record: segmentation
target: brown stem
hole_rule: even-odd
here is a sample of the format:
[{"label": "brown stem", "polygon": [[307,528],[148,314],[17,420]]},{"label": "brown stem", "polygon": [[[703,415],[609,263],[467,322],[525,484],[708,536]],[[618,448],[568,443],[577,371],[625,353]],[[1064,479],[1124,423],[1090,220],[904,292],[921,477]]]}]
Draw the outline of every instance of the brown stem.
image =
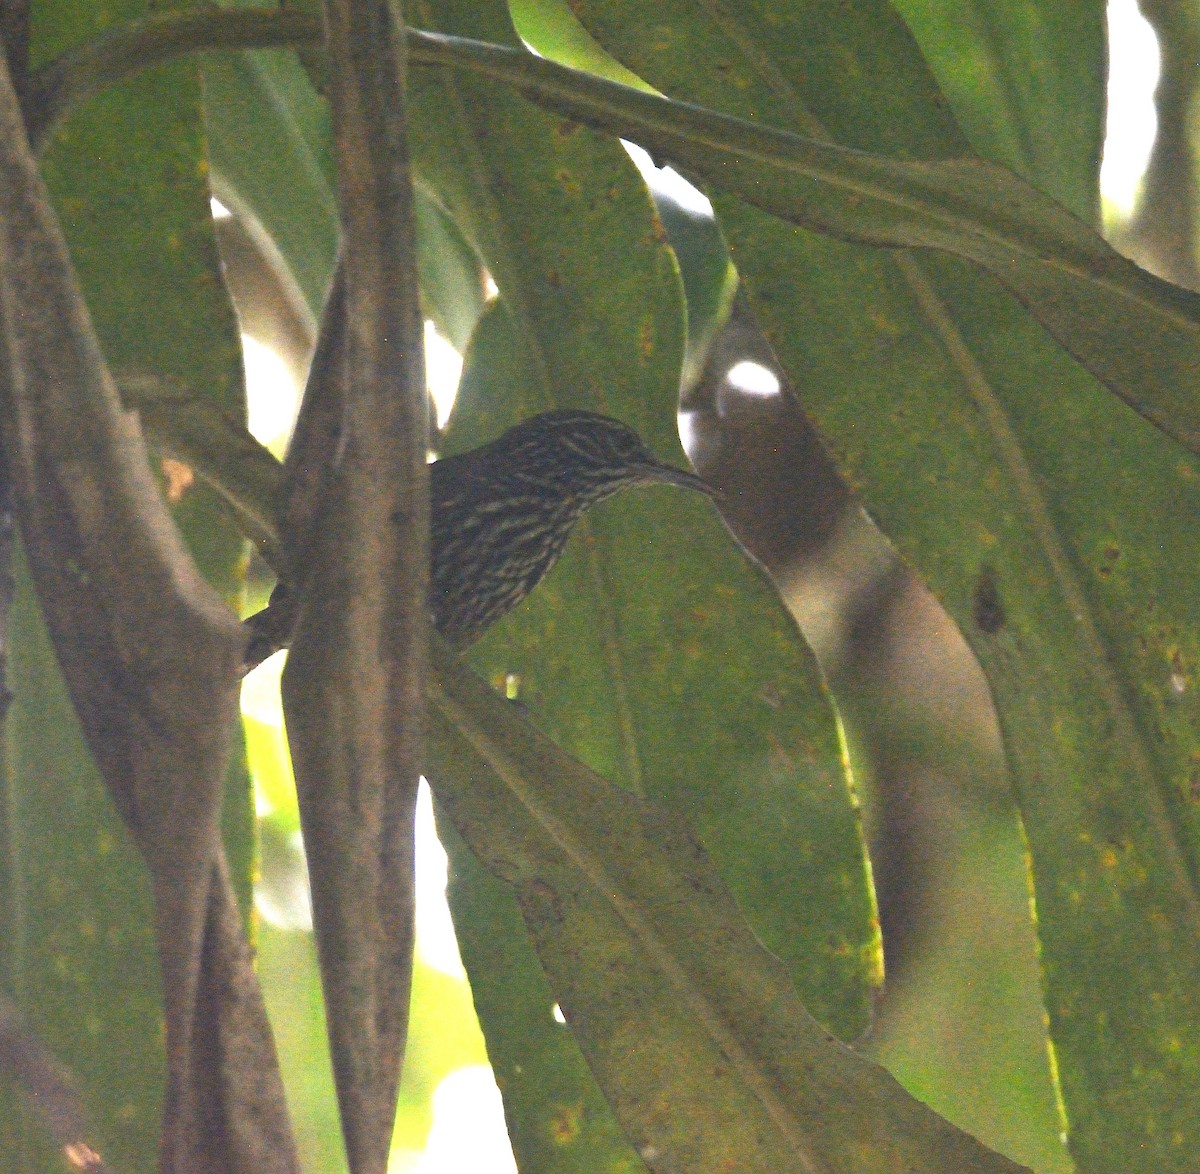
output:
[{"label": "brown stem", "polygon": [[[355,1174],[385,1171],[407,1025],[412,943],[412,824],[421,756],[428,564],[427,407],[405,119],[405,33],[395,0],[326,0],[331,100],[342,219],[345,315],[337,313],[340,282],[324,324],[322,365],[330,371],[310,387],[309,412],[289,463],[290,490],[288,529],[303,586],[298,626],[282,684],[312,884],[314,924],[325,990],[332,1056],[349,1164]],[[332,436],[337,438],[335,465],[326,465]],[[345,378],[344,410],[336,404]]]}]

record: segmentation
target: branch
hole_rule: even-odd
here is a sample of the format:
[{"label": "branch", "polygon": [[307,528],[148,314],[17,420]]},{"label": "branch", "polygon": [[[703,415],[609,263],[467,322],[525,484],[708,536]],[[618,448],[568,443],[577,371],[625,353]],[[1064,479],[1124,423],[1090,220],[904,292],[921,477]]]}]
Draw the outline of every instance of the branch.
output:
[{"label": "branch", "polygon": [[[232,728],[237,719],[237,669],[244,638],[234,616],[201,577],[176,530],[151,471],[140,435],[119,403],[75,279],[65,243],[23,131],[17,102],[0,54],[0,397],[4,452],[12,474],[16,513],[41,607],[90,751],[151,872],[164,993],[168,1073],[163,1149],[163,1169],[253,1169],[290,1174],[297,1169],[270,1034],[222,858],[218,823]],[[235,1022],[255,1037],[238,1049],[222,1034]]]},{"label": "branch", "polygon": [[[305,565],[297,629],[283,679],[283,696],[312,885],[314,924],[326,998],[332,1055],[348,1159],[354,1174],[373,1174],[386,1168],[407,1026],[413,926],[413,821],[422,747],[428,566],[427,409],[404,97],[406,60],[404,30],[395,0],[326,0],[332,113],[341,210],[345,313],[338,313],[343,284],[336,283],[319,368],[329,363],[331,384],[313,405],[314,446],[321,463],[311,484],[299,459],[289,461],[289,538]],[[324,407],[336,401],[345,378],[336,465],[325,466]],[[307,454],[307,423],[299,441]]]},{"label": "branch", "polygon": [[136,412],[158,450],[187,464],[226,501],[244,535],[252,541],[264,559],[281,578],[286,576],[287,566],[281,529],[284,482],[282,464],[242,425],[177,380],[158,375],[121,371],[114,376],[124,405]]}]

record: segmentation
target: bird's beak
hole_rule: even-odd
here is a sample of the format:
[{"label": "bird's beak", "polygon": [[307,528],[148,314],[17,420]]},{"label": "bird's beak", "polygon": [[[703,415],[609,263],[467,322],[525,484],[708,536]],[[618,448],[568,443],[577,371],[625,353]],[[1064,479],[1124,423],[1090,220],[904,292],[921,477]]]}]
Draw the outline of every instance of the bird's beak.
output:
[{"label": "bird's beak", "polygon": [[720,497],[720,491],[693,473],[662,463],[656,463],[646,467],[646,473],[649,480],[695,490],[715,499]]}]

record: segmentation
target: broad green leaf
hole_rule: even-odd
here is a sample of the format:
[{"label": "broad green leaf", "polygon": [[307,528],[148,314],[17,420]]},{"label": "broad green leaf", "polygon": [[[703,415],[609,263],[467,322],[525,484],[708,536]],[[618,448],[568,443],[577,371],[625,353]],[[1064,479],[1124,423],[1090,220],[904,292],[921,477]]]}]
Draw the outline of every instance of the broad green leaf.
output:
[{"label": "broad green leaf", "polygon": [[[680,389],[686,393],[699,380],[711,345],[728,320],[737,284],[736,272],[729,258],[727,244],[712,216],[679,199],[676,187],[667,188],[657,176],[649,181],[657,210],[679,264],[686,300],[688,330]],[[580,24],[562,0],[513,0],[510,6],[515,27],[522,38],[535,52],[562,64],[632,86],[647,88],[646,84],[605,53]]]},{"label": "broad green leaf", "polygon": [[509,0],[509,7],[514,28],[522,40],[538,53],[560,63],[631,86],[648,90],[646,83],[627,69],[601,48],[563,4],[548,4],[541,0]]},{"label": "broad green leaf", "polygon": [[[1198,966],[1194,757],[1200,717],[1194,674],[1200,652],[1190,519],[1200,510],[1200,466],[1110,397],[1062,354],[998,286],[949,259],[876,252],[824,240],[774,221],[733,198],[717,206],[752,303],[810,413],[875,517],[937,592],[982,661],[995,695],[1030,849],[1049,1015],[1074,1156],[1089,1171],[1190,1170],[1198,1164],[1200,1053],[1193,1038],[1200,1007],[1194,976]],[[828,83],[835,65],[849,76],[838,131],[853,146],[869,146],[878,93],[896,102],[895,151],[936,151],[925,135],[945,114],[929,92],[900,104],[890,69],[866,72],[858,64],[882,52],[906,76],[920,64],[914,46],[884,6],[863,2],[832,16],[823,6],[787,6],[826,26],[815,39],[781,23],[782,7],[737,5],[742,50],[729,44],[723,63],[752,83],[744,88],[723,85],[724,71],[698,67],[718,33],[687,6],[657,5],[652,21],[634,6],[587,2],[575,6],[606,47],[666,93],[812,130],[811,106],[828,119]],[[1093,43],[1094,12],[1080,15],[1083,43]],[[941,154],[961,149],[959,136],[944,132]]]},{"label": "broad green leaf", "polygon": [[419,250],[418,260],[421,289],[426,311],[460,353],[466,349],[471,333],[483,309],[485,297],[485,282],[483,269],[477,255],[467,242],[458,227],[431,197],[417,189],[415,205]]},{"label": "broad green leaf", "polygon": [[[758,931],[786,960],[814,1012],[844,1035],[858,1034],[867,1023],[869,986],[877,977],[876,939],[855,810],[847,794],[836,727],[814,666],[772,589],[732,546],[708,506],[668,491],[636,495],[601,510],[578,534],[564,562],[514,617],[483,643],[472,659],[489,678],[508,682],[535,722],[602,772],[685,813],[716,857]],[[681,461],[675,422],[682,328],[678,279],[644,189],[621,149],[470,77],[413,74],[416,165],[479,249],[501,292],[475,333],[447,446],[458,452],[493,436],[517,419],[556,405],[590,406],[628,418],[667,459]],[[499,1029],[489,1034],[517,1139],[534,1136],[545,1111],[535,1096],[515,1105],[509,1073],[520,1064],[522,1091],[536,1086],[528,1054],[495,1051],[518,1033]],[[408,15],[421,23],[512,41],[504,20],[417,5]],[[494,933],[500,914],[462,920],[481,905],[457,887],[463,937]],[[489,973],[471,973],[481,1008],[502,1005]],[[520,1015],[541,1024],[547,1009],[539,996]],[[560,1073],[546,1073],[540,1087],[561,1086]],[[479,944],[478,956],[499,956],[500,947]]]},{"label": "broad green leaf", "polygon": [[972,147],[983,157],[1007,166],[1088,223],[1097,222],[1097,176],[1103,144],[1105,87],[1105,52],[1102,4],[1065,5],[1046,0],[1036,3],[1007,0],[964,3],[948,0],[897,0],[895,6],[907,23]]},{"label": "broad green leaf", "polygon": [[950,762],[946,789],[937,793],[947,817],[929,830],[940,839],[932,848],[940,864],[938,883],[945,895],[937,904],[953,921],[943,930],[935,929],[919,950],[920,958],[887,995],[880,1020],[865,1049],[869,1056],[884,1064],[911,1093],[997,1150],[1043,1174],[1074,1174],[1076,1169],[1063,1141],[1061,1116],[1048,1072],[1041,982],[1030,921],[1027,859],[1013,810],[959,805],[961,780],[971,786],[969,770]]},{"label": "broad green leaf", "polygon": [[[110,800],[82,736],[22,560],[17,567],[17,595],[8,619],[13,640],[7,666],[13,699],[6,721],[8,786],[4,808],[2,884],[6,927],[0,947],[6,987],[31,1019],[32,1028],[76,1078],[95,1134],[89,1139],[114,1168],[152,1169],[156,1160],[164,1075],[161,997],[149,876]],[[53,1153],[41,1120],[26,1111],[21,1095],[9,1084],[0,1105],[2,1152],[11,1170],[53,1170],[62,1159]]]},{"label": "broad green leaf", "polygon": [[436,641],[427,696],[429,763],[446,812],[491,870],[514,890],[561,1007],[640,1157],[653,1170],[872,1171],[1014,1171],[1021,1168],[962,1133],[905,1093],[889,1075],[829,1035],[801,1006],[784,966],[755,939],[696,836],[681,817],[603,780],[534,731]]},{"label": "broad green leaf", "polygon": [[[740,120],[569,70],[506,46],[416,32],[409,32],[412,63],[463,68],[500,79],[567,117],[629,137],[762,208],[794,222],[849,241],[941,250],[969,259],[998,277],[1072,355],[1136,410],[1186,447],[1200,449],[1200,413],[1195,392],[1200,340],[1200,297],[1152,276],[1119,255],[1065,209],[1009,171],[974,156],[910,159],[847,149],[756,123],[753,107]],[[895,64],[869,51],[853,64],[855,69],[894,68]],[[821,45],[822,29],[793,22],[814,46]],[[807,112],[798,124],[807,137],[819,123]],[[797,110],[786,93],[780,102],[785,123]]]},{"label": "broad green leaf", "polygon": [[485,1033],[489,1059],[504,1099],[509,1134],[520,1169],[565,1174],[629,1174],[646,1169],[622,1131],[569,1029],[554,1016],[557,998],[533,948],[512,890],[489,872],[458,834],[452,821],[439,811],[438,832],[451,860],[447,893],[456,925],[464,965],[470,976],[474,1007]]},{"label": "broad green leaf", "polygon": [[337,246],[337,205],[330,151],[329,105],[315,93],[294,55],[285,51],[209,54],[203,58],[204,94],[214,175],[218,193],[259,229],[281,260],[281,271],[294,282],[315,323],[324,299]]},{"label": "broad green leaf", "polygon": [[[639,1170],[641,1166],[615,1119],[573,1036],[556,1025],[548,1011],[556,1001],[523,925],[521,914],[510,890],[493,878],[439,812],[439,829],[450,858],[449,903],[492,1066],[504,1100],[507,1124],[519,1168],[552,1172]],[[488,364],[491,378],[507,388],[517,387],[526,374],[508,316],[497,301],[479,322],[459,398],[470,395],[474,362]],[[525,702],[531,666],[515,659],[503,658],[498,683]],[[560,692],[574,698],[574,714],[590,716],[592,693],[583,701],[575,681],[563,681],[561,672],[544,691],[551,699]],[[577,755],[612,737],[608,724],[599,720],[586,747],[578,736],[570,747]],[[565,631],[552,627],[543,645],[561,638],[569,649],[576,630]],[[442,781],[436,766],[426,766],[436,797],[441,795]],[[537,589],[539,593],[553,589],[554,574]],[[535,706],[529,716],[544,725],[546,719]],[[493,639],[503,641],[503,631],[517,621],[510,619]],[[468,404],[464,406],[471,417],[480,414]]]},{"label": "broad green leaf", "polygon": [[[787,963],[809,1008],[833,1030],[851,1039],[866,1027],[868,982],[878,980],[877,944],[865,895],[856,815],[847,802],[841,751],[823,686],[772,586],[732,548],[706,502],[668,489],[633,491],[598,508],[547,579],[521,608],[486,637],[471,660],[489,680],[505,684],[543,730],[602,773],[683,813],[705,842],[762,940]],[[522,416],[536,407],[507,389],[529,386],[522,350],[500,303],[482,322],[467,360],[462,389],[463,407],[486,422],[508,394]]]},{"label": "broad green leaf", "polygon": [[[742,117],[663,99],[490,44],[411,34],[413,63],[453,65],[505,80],[550,109],[625,137],[754,205],[794,223],[847,241],[944,251],[972,261],[1002,281],[1065,348],[1133,408],[1187,448],[1200,449],[1200,401],[1196,394],[1200,349],[1200,296],[1160,280],[1114,252],[1093,230],[1012,172],[975,156],[908,159],[889,143],[890,156],[842,147],[813,136],[821,124],[809,111],[798,118],[793,94],[783,93],[776,122],[793,124],[801,136],[756,120],[761,108],[744,104],[753,85],[719,58],[714,73],[740,90]],[[895,66],[868,45],[853,65],[858,77]],[[797,19],[797,37],[815,48],[823,43],[824,32]],[[681,83],[672,96],[686,96],[692,88]],[[830,99],[813,95],[817,107]]]},{"label": "broad green leaf", "polygon": [[[740,560],[709,555],[701,578],[684,572],[702,550],[721,549],[705,507],[651,491],[606,504],[530,600],[486,638],[473,659],[494,682],[509,689],[534,720],[575,753],[680,811],[703,835],[761,938],[787,962],[809,1005],[844,1033],[861,1021],[862,976],[875,972],[874,935],[856,941],[853,931],[861,897],[857,831],[845,822],[845,798],[826,710],[815,708],[820,684],[801,677],[809,662],[787,655],[796,637],[770,586],[747,581]],[[594,1088],[572,1045],[546,1012],[554,998],[539,980],[536,962],[511,934],[517,915],[502,887],[482,882],[473,863],[456,854],[451,898],[492,1060],[507,1099],[516,1151],[535,1169],[624,1169],[604,1118],[594,1106]],[[497,389],[523,383],[521,351],[499,304],[483,319],[467,361],[464,410],[496,401]],[[597,573],[605,584],[599,613],[580,604],[596,597]],[[740,629],[734,636],[724,627],[735,605]],[[668,509],[672,530],[655,525]],[[559,1136],[553,1122],[575,1120]],[[710,714],[707,729],[695,717]]]},{"label": "broad green leaf", "polygon": [[730,259],[727,244],[713,216],[686,207],[666,192],[655,192],[655,204],[672,249],[678,261],[686,297],[688,334],[681,376],[681,391],[690,390],[701,378],[711,347],[729,320],[737,287],[737,273]]},{"label": "broad green leaf", "polygon": [[[8,724],[9,801],[5,806],[5,888],[12,896],[13,932],[3,937],[3,958],[10,985],[37,1032],[79,1080],[103,1156],[117,1168],[152,1168],[157,1158],[163,1074],[161,992],[147,873],[114,811],[83,741],[21,563],[17,579],[17,603],[10,618],[12,706]],[[208,209],[198,81],[193,67],[185,64],[121,85],[67,123],[47,154],[45,169],[93,318],[109,359],[189,380],[229,412],[240,410],[240,365],[233,316],[220,280]],[[244,545],[211,493],[188,488],[175,510],[198,564],[231,602],[239,590]],[[34,63],[95,32],[108,20],[141,15],[145,5],[131,1],[101,13],[85,2],[34,5]],[[227,845],[240,895],[247,901],[253,857],[248,781],[240,755],[234,755],[226,806]],[[40,1128],[36,1121],[8,1156],[19,1168],[52,1168],[53,1158],[35,1156]]]}]

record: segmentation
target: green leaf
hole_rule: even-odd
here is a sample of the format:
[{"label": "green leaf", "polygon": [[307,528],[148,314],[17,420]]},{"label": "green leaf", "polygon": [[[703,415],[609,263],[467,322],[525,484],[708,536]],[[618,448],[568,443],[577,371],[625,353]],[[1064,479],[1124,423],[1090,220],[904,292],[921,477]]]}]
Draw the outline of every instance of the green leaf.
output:
[{"label": "green leaf", "polygon": [[[1199,465],[1119,405],[1058,350],[1000,287],[952,260],[879,253],[796,232],[727,197],[717,207],[755,311],[823,435],[878,521],[936,591],[982,661],[996,700],[1030,848],[1049,1014],[1074,1153],[1081,1166],[1097,1170],[1187,1170],[1196,1167],[1200,1078],[1197,909],[1193,748],[1200,733],[1200,698],[1194,685],[1200,647],[1190,519],[1200,511]],[[758,24],[746,5],[736,9],[745,49],[722,58],[736,74],[756,80],[747,93],[718,81],[723,72],[701,67],[711,29],[690,10],[656,5],[653,36],[670,51],[649,52],[650,20],[626,4],[580,3],[584,20],[611,50],[667,93],[812,129],[806,109],[827,103],[831,72],[856,62],[838,129],[853,146],[869,146],[878,93],[894,102],[896,151],[929,150],[928,131],[944,114],[932,96],[902,104],[890,70],[857,71],[857,62],[884,52],[905,77],[920,65],[914,45],[884,6],[862,2],[833,16],[820,6],[823,32]],[[1091,15],[1082,16],[1081,43],[1092,43]],[[945,134],[944,149],[960,150],[959,137]]]},{"label": "green leaf", "polygon": [[688,336],[681,377],[681,390],[689,390],[700,380],[712,345],[728,322],[737,288],[737,274],[730,258],[727,244],[714,217],[686,207],[667,193],[659,191],[655,193],[656,208],[680,267],[686,299]]},{"label": "green leaf", "polygon": [[302,301],[316,322],[325,296],[337,246],[336,186],[332,171],[328,104],[316,94],[294,55],[284,50],[211,54],[203,57],[204,95],[215,184],[220,196],[261,231],[262,238],[279,255],[281,272],[294,282]]},{"label": "green leaf", "polygon": [[418,263],[424,309],[459,353],[466,349],[471,333],[484,307],[485,295],[484,271],[478,257],[452,219],[440,208],[432,197],[418,189],[414,194],[419,249]]},{"label": "green leaf", "polygon": [[[6,987],[30,1018],[34,1031],[73,1075],[82,1091],[94,1134],[88,1138],[114,1169],[153,1169],[157,1158],[163,1083],[162,1010],[149,874],[113,807],[85,743],[45,630],[23,559],[16,566],[17,595],[9,618],[12,646],[7,664],[13,699],[6,721],[7,789],[3,815],[3,910],[7,927],[0,944]],[[6,1159],[13,1169],[52,1170],[59,1164],[40,1119],[26,1115],[15,1088],[8,1086],[0,1103],[0,1127]]]},{"label": "green leaf", "polygon": [[430,774],[455,825],[493,872],[513,888],[565,1016],[640,1157],[655,1170],[888,1171],[1014,1171],[1021,1168],[987,1149],[908,1096],[888,1074],[840,1043],[803,1010],[782,964],[758,943],[685,820],[595,775],[536,732],[435,640],[427,699]]},{"label": "green leaf", "polygon": [[554,1017],[556,997],[533,948],[512,890],[489,872],[458,834],[452,821],[439,810],[438,833],[452,861],[447,892],[459,936],[460,952],[469,975],[475,1011],[485,1031],[488,1056],[503,1096],[510,1138],[520,1169],[562,1174],[625,1174],[645,1169],[620,1127],[569,1029]]},{"label": "green leaf", "polygon": [[[278,256],[280,274],[295,285],[315,324],[327,291],[338,242],[336,187],[331,158],[329,108],[293,54],[285,50],[208,54],[202,58],[212,159],[218,193],[254,227],[269,255]],[[454,223],[420,185],[415,192],[418,238],[418,263],[424,310],[458,349],[463,350],[483,304],[483,279],[479,261]]]},{"label": "green leaf", "polygon": [[897,0],[895,6],[904,18],[973,148],[983,157],[1006,166],[1045,192],[1086,222],[1094,225],[1098,216],[1096,177],[1103,147],[1105,89],[1104,72],[1095,66],[1106,58],[1103,4],[1064,5],[1048,0],[997,0],[965,4],[951,0]]},{"label": "green leaf", "polygon": [[[636,140],[760,207],[794,222],[849,241],[943,250],[973,261],[1001,280],[1068,351],[1132,407],[1186,447],[1200,450],[1200,422],[1195,393],[1200,337],[1200,297],[1154,277],[1114,252],[1102,239],[1056,203],[1009,171],[973,157],[912,160],[846,150],[821,141],[820,120],[805,112],[799,123],[805,138],[753,121],[754,108],[742,120],[607,82],[502,46],[410,31],[412,62],[471,69],[505,81],[552,110]],[[864,73],[896,66],[868,46],[852,67]],[[783,92],[781,119],[789,122],[800,108]],[[796,24],[815,47],[823,30],[805,28],[803,17]],[[748,90],[750,83],[731,73],[730,80]]]},{"label": "green leaf", "polygon": [[[759,936],[790,967],[806,1004],[831,1030],[851,1039],[869,1023],[869,987],[880,979],[876,932],[863,867],[857,814],[849,801],[837,731],[822,682],[772,584],[733,546],[708,504],[692,496],[665,489],[629,493],[594,510],[556,567],[528,601],[487,635],[470,658],[487,680],[507,685],[538,726],[596,770],[685,814],[709,849]],[[484,319],[469,352],[461,392],[462,410],[486,425],[501,409],[528,416],[537,406],[513,391],[531,385],[522,348],[500,303]],[[667,427],[641,426],[664,453],[679,450]]]},{"label": "green leaf", "polygon": [[[784,219],[848,241],[945,251],[976,263],[1002,281],[1068,351],[1133,408],[1186,447],[1200,450],[1200,411],[1195,390],[1200,354],[1200,296],[1160,280],[1114,252],[1098,235],[1056,203],[1006,169],[969,155],[956,158],[921,158],[921,147],[936,122],[925,120],[914,159],[873,154],[820,140],[821,121],[808,112],[797,118],[798,102],[785,85],[776,122],[796,124],[805,138],[756,120],[760,108],[742,105],[743,117],[663,99],[491,45],[412,33],[413,60],[472,69],[509,82],[550,110],[629,138],[720,188]],[[857,77],[890,64],[868,40],[851,69]],[[748,99],[751,83],[719,57],[715,69]],[[797,39],[816,47],[825,35],[799,21]],[[691,88],[683,78],[674,93],[685,96]]]},{"label": "green leaf", "polygon": [[543,56],[571,67],[641,89],[650,90],[644,81],[603,50],[587,32],[564,4],[543,0],[510,0],[509,7],[513,24],[522,41]]},{"label": "green leaf", "polygon": [[[877,944],[856,813],[847,793],[836,726],[812,661],[771,587],[732,545],[709,507],[673,492],[646,492],[611,504],[583,526],[556,572],[472,656],[489,679],[509,679],[534,722],[602,772],[685,812],[716,857],[761,936],[785,957],[812,1008],[836,1031],[855,1036],[868,1022],[870,985],[878,978]],[[490,438],[515,420],[553,406],[586,406],[625,417],[665,458],[681,462],[675,418],[682,338],[678,276],[642,183],[621,149],[472,78],[419,73],[412,78],[416,166],[480,251],[501,293],[476,330],[446,447],[458,452]],[[563,1088],[543,995],[528,992],[513,1011],[513,974],[537,971],[496,934],[512,917],[460,879],[453,892],[465,958],[506,958],[505,969],[470,972],[522,1161],[545,1169],[545,1103],[532,1091]],[[504,20],[441,8],[417,5],[410,19],[512,41]],[[609,1126],[593,1124],[555,1152],[564,1169],[591,1157],[592,1144],[611,1157]],[[595,1089],[574,1060],[579,1104],[591,1105]],[[542,1026],[521,1047],[515,1021]],[[498,1008],[508,1008],[507,1023],[487,1019]]]}]

